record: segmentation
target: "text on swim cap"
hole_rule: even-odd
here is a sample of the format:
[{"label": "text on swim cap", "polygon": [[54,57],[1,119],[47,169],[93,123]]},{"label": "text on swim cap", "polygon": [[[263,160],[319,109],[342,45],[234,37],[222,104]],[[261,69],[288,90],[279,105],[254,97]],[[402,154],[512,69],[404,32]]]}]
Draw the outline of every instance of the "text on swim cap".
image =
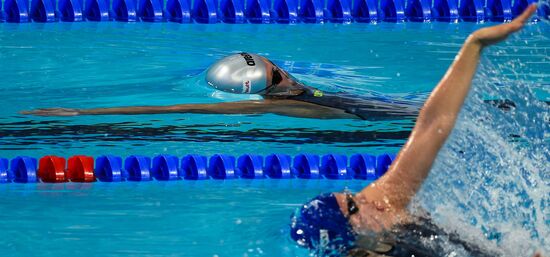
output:
[{"label": "text on swim cap", "polygon": [[243,81],[243,89],[242,93],[250,93],[251,91],[251,84],[250,80],[245,80],[247,81]]},{"label": "text on swim cap", "polygon": [[255,66],[255,62],[253,58],[250,54],[246,53],[240,53],[240,54],[245,60],[248,66]]}]

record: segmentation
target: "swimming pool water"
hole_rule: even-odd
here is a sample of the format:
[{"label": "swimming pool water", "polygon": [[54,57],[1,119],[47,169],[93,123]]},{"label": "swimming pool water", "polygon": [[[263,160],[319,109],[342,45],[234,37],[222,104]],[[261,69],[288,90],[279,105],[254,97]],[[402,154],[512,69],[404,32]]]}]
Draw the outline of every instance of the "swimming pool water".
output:
[{"label": "swimming pool water", "polygon": [[[396,152],[407,137],[413,122],[405,120],[371,122],[355,120],[311,120],[268,115],[213,115],[179,114],[123,116],[39,117],[19,115],[18,111],[44,107],[84,108],[139,105],[163,105],[241,100],[255,98],[216,92],[205,85],[202,72],[214,61],[230,53],[247,51],[266,55],[307,84],[329,90],[423,101],[444,73],[468,33],[484,25],[472,24],[413,23],[393,24],[252,25],[147,23],[81,23],[29,24],[0,24],[0,156],[10,158],[20,155],[40,156],[50,154],[63,156],[112,154],[126,156],[133,154],[152,155],[166,153],[181,156],[188,154],[300,153],[371,153]],[[276,180],[254,181],[226,181],[66,184],[0,185],[0,238],[4,238],[3,256],[121,256],[305,256],[308,252],[298,248],[288,238],[287,228],[290,214],[300,203],[321,192],[340,191],[346,187],[356,191],[369,183],[364,181],[334,181]],[[550,100],[549,25],[542,22],[529,27],[520,35],[501,45],[487,50],[475,84],[479,88],[472,95],[480,97],[510,97],[526,108],[507,116],[469,101],[458,128],[441,155],[428,184],[417,200],[450,227],[468,227],[462,232],[489,244],[498,242],[509,257],[539,249],[550,250],[546,238],[550,238],[548,148],[548,109],[535,99]],[[483,143],[501,141],[499,147],[518,152],[496,166],[487,164],[503,156]],[[521,179],[534,182],[535,186],[518,179],[517,173],[498,172],[501,167],[521,167],[529,173]],[[480,119],[506,119],[510,127],[490,127],[498,122],[477,124]],[[468,157],[455,155],[466,144]],[[524,206],[512,204],[525,195]],[[497,193],[503,193],[502,199],[490,198]],[[496,184],[492,173],[500,175]],[[475,208],[474,203],[487,206]],[[518,132],[511,137],[507,132]]]}]

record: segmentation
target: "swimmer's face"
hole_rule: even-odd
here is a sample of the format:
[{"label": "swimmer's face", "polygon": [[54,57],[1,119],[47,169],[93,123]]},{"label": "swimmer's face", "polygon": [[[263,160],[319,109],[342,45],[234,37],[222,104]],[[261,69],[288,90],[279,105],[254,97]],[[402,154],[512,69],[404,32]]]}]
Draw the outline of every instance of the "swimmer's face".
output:
[{"label": "swimmer's face", "polygon": [[345,193],[333,193],[336,198],[340,208],[340,210],[343,214],[348,220],[350,224],[359,236],[358,238],[362,238],[361,235],[369,232],[376,231],[380,231],[383,227],[378,218],[377,219],[376,209],[374,205],[368,202],[359,194],[353,195],[347,192]]},{"label": "swimmer's face", "polygon": [[349,193],[333,193],[335,196],[339,205],[340,209],[340,210],[343,214],[349,221],[351,225],[355,228],[356,226],[353,224],[357,224],[361,219],[361,215],[360,210],[359,208],[361,203],[357,201],[359,200],[355,196]]},{"label": "swimmer's face", "polygon": [[266,78],[267,82],[265,95],[270,96],[288,96],[297,95],[303,92],[303,87],[287,72],[281,68],[276,65],[266,58],[262,57],[262,61],[266,64]]},{"label": "swimmer's face", "polygon": [[351,196],[349,193],[332,193],[335,195],[341,211],[348,220],[353,229],[356,233],[355,245],[369,249],[374,249],[373,246],[380,246],[380,238],[376,236],[381,232],[393,226],[391,225],[409,221],[409,217],[406,213],[402,213],[394,210],[389,204],[376,201],[369,201],[365,196],[360,193]]}]

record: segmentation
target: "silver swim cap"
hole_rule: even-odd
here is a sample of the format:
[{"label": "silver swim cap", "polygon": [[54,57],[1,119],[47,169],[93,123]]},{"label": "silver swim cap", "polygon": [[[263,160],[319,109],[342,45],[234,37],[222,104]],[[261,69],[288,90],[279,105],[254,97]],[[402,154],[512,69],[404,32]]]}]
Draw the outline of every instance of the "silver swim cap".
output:
[{"label": "silver swim cap", "polygon": [[208,70],[206,76],[206,80],[209,85],[219,90],[232,93],[245,94],[256,94],[266,89],[267,84],[266,71],[266,65],[260,56],[253,54],[241,53],[239,54],[235,54],[224,58],[212,65]]}]

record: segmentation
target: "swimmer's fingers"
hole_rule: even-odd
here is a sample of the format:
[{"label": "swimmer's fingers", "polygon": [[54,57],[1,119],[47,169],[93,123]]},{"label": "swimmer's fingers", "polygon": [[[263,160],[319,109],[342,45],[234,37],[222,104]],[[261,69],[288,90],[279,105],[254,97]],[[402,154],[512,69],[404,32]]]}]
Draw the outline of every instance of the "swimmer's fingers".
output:
[{"label": "swimmer's fingers", "polygon": [[535,13],[537,9],[537,5],[536,4],[532,4],[526,8],[521,15],[515,18],[512,22],[508,24],[504,24],[503,26],[507,26],[509,33],[517,32],[519,30],[528,22],[530,17]]},{"label": "swimmer's fingers", "polygon": [[41,108],[43,109],[39,109],[27,111],[22,111],[18,113],[26,115],[47,116],[75,116],[79,114],[79,113],[78,109],[62,108]]},{"label": "swimmer's fingers", "polygon": [[543,257],[541,253],[539,252],[538,252],[534,254],[533,257]]},{"label": "swimmer's fingers", "polygon": [[519,16],[510,23],[484,28],[476,31],[471,35],[471,39],[478,43],[483,47],[498,43],[504,40],[511,34],[521,29],[529,19],[531,15],[535,12],[537,8],[536,4],[532,4]]},{"label": "swimmer's fingers", "polygon": [[514,19],[509,25],[513,25],[510,27],[512,28],[512,32],[514,32],[522,28],[532,15],[536,12],[537,8],[537,4],[531,4],[526,8],[522,14]]}]

